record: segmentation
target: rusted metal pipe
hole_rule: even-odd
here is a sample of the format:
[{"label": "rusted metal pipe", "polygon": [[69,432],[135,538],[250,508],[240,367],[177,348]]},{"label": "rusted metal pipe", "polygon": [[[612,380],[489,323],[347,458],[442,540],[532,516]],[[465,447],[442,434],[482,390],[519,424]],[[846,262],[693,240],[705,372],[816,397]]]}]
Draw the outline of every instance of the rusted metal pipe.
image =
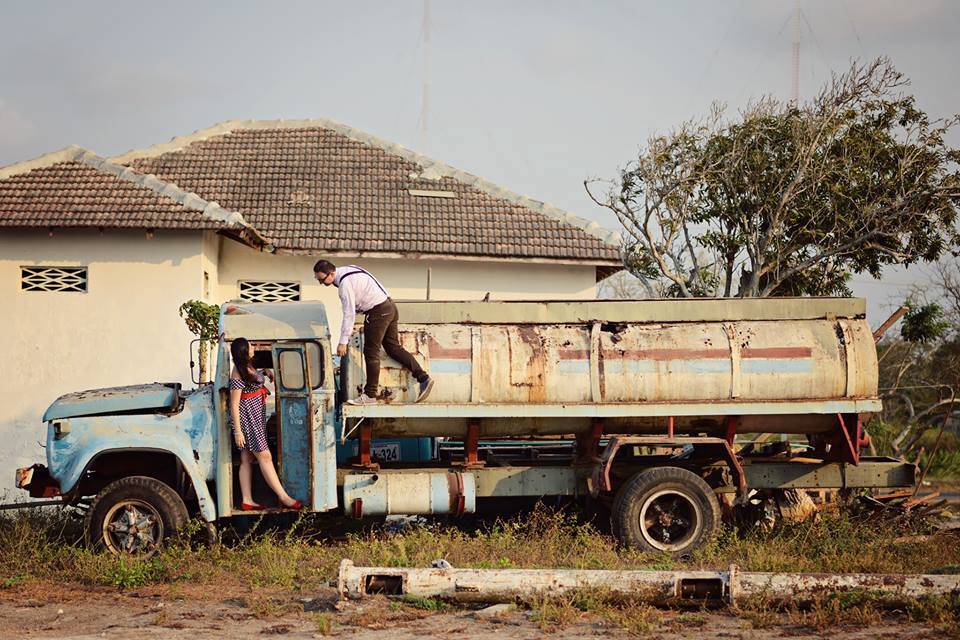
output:
[{"label": "rusted metal pipe", "polygon": [[63,500],[58,499],[56,500],[28,501],[0,504],[0,510],[11,510],[33,508],[45,506],[63,506],[64,504]]},{"label": "rusted metal pipe", "polygon": [[732,603],[741,597],[761,596],[775,600],[804,601],[823,594],[868,590],[871,594],[907,598],[960,594],[960,575],[838,574],[742,572],[733,564],[727,571],[570,570],[484,569],[357,567],[348,559],[344,559],[339,568],[338,589],[342,598],[357,599],[376,594],[436,597],[465,602],[509,602],[538,595],[553,595],[580,589],[600,588],[615,597],[619,595],[637,597],[654,604],[667,604],[685,601],[711,601]]},{"label": "rusted metal pipe", "polygon": [[872,334],[875,342],[879,342],[882,337],[889,329],[891,327],[906,314],[909,309],[907,306],[901,306],[879,327]]}]

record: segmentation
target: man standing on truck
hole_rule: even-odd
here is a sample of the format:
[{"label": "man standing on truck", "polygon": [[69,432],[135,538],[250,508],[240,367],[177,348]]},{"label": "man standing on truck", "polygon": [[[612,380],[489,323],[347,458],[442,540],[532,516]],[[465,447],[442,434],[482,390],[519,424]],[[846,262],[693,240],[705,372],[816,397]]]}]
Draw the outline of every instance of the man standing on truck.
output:
[{"label": "man standing on truck", "polygon": [[434,382],[411,354],[400,345],[398,331],[398,310],[381,283],[371,274],[362,268],[352,265],[339,268],[327,260],[319,260],[314,267],[315,277],[323,286],[337,286],[342,308],[343,317],[337,355],[344,356],[347,352],[347,345],[353,330],[356,312],[365,313],[363,328],[366,377],[364,391],[360,396],[347,402],[356,405],[376,404],[379,387],[380,351],[381,345],[388,355],[410,371],[419,383],[417,402],[424,400],[432,389]]}]

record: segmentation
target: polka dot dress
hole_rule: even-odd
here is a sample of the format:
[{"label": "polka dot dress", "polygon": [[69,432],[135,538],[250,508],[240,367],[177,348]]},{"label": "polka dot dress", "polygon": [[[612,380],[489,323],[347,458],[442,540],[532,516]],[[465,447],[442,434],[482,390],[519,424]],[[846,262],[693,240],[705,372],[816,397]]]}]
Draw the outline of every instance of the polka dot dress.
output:
[{"label": "polka dot dress", "polygon": [[[245,399],[241,397],[239,405],[240,426],[245,442],[244,448],[254,453],[264,451],[268,449],[266,434],[266,393]],[[246,384],[243,380],[230,378],[230,390],[238,390],[245,394],[256,392],[264,386],[264,375],[258,371],[254,379],[254,384]]]}]

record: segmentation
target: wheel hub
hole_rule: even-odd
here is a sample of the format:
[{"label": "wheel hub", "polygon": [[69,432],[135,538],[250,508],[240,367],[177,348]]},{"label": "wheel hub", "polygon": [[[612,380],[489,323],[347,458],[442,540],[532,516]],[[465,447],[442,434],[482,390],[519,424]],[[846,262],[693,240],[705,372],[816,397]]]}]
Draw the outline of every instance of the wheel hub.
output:
[{"label": "wheel hub", "polygon": [[121,552],[150,554],[154,553],[163,537],[163,524],[158,512],[152,505],[140,500],[125,500],[113,506],[104,518],[103,539],[107,547],[115,553]]},{"label": "wheel hub", "polygon": [[640,529],[643,536],[651,546],[666,551],[673,551],[683,547],[695,534],[701,518],[699,508],[694,500],[684,493],[673,490],[663,490],[652,495],[645,501],[640,514]]}]

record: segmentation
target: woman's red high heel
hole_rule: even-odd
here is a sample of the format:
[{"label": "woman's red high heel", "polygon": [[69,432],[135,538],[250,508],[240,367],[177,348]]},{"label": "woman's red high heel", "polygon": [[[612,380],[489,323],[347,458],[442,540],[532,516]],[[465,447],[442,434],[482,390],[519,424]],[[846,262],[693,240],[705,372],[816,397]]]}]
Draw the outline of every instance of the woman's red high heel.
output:
[{"label": "woman's red high heel", "polygon": [[303,507],[303,503],[299,500],[295,500],[295,501],[292,505],[283,507],[285,508],[285,509],[297,511],[301,510]]},{"label": "woman's red high heel", "polygon": [[266,507],[256,503],[249,503],[243,502],[241,505],[241,510],[246,511],[261,511],[266,510]]}]

